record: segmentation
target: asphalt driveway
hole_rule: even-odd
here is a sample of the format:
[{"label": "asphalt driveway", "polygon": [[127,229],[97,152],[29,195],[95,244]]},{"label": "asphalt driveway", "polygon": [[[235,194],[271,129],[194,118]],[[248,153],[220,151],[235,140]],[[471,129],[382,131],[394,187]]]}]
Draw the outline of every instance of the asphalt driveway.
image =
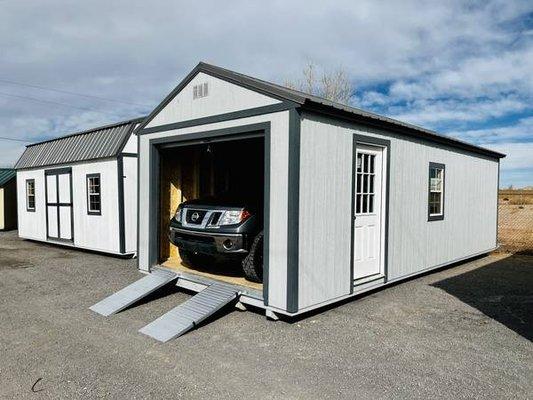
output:
[{"label": "asphalt driveway", "polygon": [[234,311],[218,318],[176,340],[162,344],[138,333],[139,328],[191,296],[171,287],[139,305],[107,319],[93,313],[87,308],[98,300],[139,278],[133,261],[19,240],[14,232],[0,234],[0,396],[7,399],[84,398],[208,398],[309,399],[340,398],[352,399],[475,398],[532,398],[533,389],[533,256],[490,256],[424,276],[362,297],[292,323],[267,321],[260,313]]}]

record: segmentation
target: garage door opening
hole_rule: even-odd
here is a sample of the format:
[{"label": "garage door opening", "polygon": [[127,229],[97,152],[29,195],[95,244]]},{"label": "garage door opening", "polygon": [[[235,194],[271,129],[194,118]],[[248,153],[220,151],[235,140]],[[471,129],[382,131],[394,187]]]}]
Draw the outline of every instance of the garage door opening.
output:
[{"label": "garage door opening", "polygon": [[[265,168],[264,137],[258,137],[200,143],[166,146],[160,149],[160,240],[159,263],[165,267],[182,272],[255,289],[262,291],[262,281],[254,282],[246,278],[242,265],[243,260],[249,253],[254,241],[264,226]],[[185,211],[173,220],[179,207]],[[256,253],[260,252],[262,261],[262,247],[255,246]],[[243,229],[232,232],[239,224]],[[232,233],[226,236],[229,229]]]}]

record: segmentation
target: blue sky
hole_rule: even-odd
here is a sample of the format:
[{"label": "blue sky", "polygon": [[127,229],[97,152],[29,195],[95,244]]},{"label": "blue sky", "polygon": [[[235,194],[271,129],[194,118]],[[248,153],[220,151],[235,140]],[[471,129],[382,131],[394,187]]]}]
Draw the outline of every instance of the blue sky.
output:
[{"label": "blue sky", "polygon": [[[0,137],[36,141],[148,113],[201,60],[279,83],[299,77],[304,66],[310,61],[326,70],[345,69],[356,88],[352,101],[354,105],[509,154],[502,162],[501,186],[521,187],[533,184],[533,3],[529,1],[459,1],[433,2],[406,0],[401,2],[351,1],[283,1],[177,2],[153,0],[148,2],[118,0],[112,1],[38,0],[0,1]],[[12,165],[24,149],[24,143],[0,139],[0,166]]]}]

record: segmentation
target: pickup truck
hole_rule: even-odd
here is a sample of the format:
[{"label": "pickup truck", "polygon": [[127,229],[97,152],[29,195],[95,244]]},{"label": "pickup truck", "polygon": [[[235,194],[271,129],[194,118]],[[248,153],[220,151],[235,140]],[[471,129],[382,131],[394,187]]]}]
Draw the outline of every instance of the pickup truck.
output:
[{"label": "pickup truck", "polygon": [[182,261],[192,267],[215,261],[233,261],[240,262],[246,279],[255,282],[261,282],[263,273],[263,220],[262,209],[255,201],[247,201],[227,195],[214,197],[206,197],[185,202],[180,205],[170,223],[169,240],[178,248]]}]

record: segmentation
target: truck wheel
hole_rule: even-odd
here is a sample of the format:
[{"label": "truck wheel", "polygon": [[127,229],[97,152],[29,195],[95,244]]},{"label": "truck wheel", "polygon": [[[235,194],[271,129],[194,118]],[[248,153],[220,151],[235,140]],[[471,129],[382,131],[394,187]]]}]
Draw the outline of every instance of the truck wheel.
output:
[{"label": "truck wheel", "polygon": [[257,282],[261,283],[263,276],[263,232],[260,232],[254,239],[250,249],[249,253],[242,262],[242,266],[244,273],[246,279],[253,282]]}]

